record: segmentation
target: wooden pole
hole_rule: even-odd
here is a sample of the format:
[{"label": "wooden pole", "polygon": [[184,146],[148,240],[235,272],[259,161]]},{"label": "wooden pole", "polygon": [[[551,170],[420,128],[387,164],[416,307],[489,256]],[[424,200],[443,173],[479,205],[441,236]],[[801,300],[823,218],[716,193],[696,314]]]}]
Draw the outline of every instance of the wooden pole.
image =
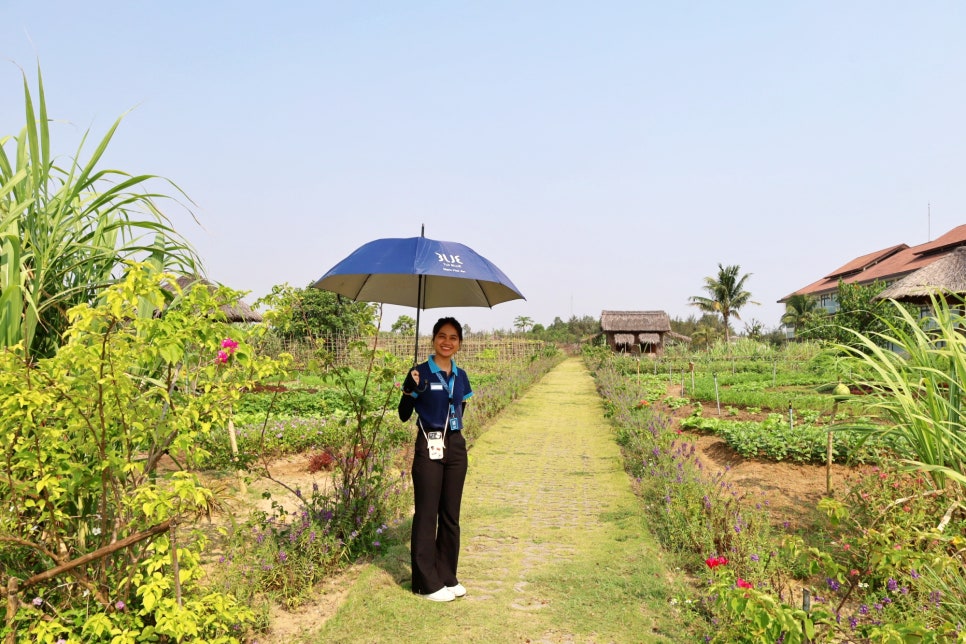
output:
[{"label": "wooden pole", "polygon": [[[833,435],[830,430],[827,435],[826,484],[826,492],[830,497],[832,494],[832,486],[831,482],[833,457]],[[837,413],[838,400],[835,400],[833,404],[832,415],[833,423]]]},{"label": "wooden pole", "polygon": [[719,396],[718,381],[716,373],[713,374],[715,394],[716,399],[717,411],[718,416],[721,416],[720,398]]}]

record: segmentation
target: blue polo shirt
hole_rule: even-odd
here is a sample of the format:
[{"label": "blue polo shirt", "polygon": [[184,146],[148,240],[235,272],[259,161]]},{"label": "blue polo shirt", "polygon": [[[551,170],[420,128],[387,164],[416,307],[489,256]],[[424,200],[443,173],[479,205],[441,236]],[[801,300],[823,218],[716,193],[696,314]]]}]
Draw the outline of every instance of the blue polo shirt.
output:
[{"label": "blue polo shirt", "polygon": [[455,361],[452,361],[452,372],[448,380],[434,361],[434,355],[430,355],[427,361],[416,366],[420,377],[420,386],[424,383],[428,386],[420,393],[415,392],[411,394],[415,399],[415,411],[418,415],[425,430],[444,430],[450,402],[450,388],[452,388],[452,397],[454,409],[462,427],[463,402],[474,395],[467,374],[458,368]]}]

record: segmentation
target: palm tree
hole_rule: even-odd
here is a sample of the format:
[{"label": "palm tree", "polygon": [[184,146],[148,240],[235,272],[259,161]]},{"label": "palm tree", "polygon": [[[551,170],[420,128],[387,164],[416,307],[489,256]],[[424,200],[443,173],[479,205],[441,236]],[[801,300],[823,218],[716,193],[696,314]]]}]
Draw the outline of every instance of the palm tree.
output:
[{"label": "palm tree", "polygon": [[526,333],[529,329],[533,327],[534,323],[530,317],[526,316],[518,316],[514,321],[514,327],[519,331]]},{"label": "palm tree", "polygon": [[[47,113],[42,80],[38,69],[38,99],[35,105],[24,73],[26,125],[18,136],[0,137],[0,347],[10,347],[22,342],[25,358],[49,356],[57,350],[67,325],[67,311],[75,305],[95,302],[105,288],[121,277],[129,261],[147,261],[156,269],[196,274],[198,261],[190,245],[177,234],[157,203],[168,196],[150,191],[151,184],[161,179],[152,175],[132,175],[122,171],[96,167],[120,123],[118,118],[85,164],[75,156],[62,166],[51,155]],[[4,147],[12,147],[9,157]]]},{"label": "palm tree", "polygon": [[750,303],[755,305],[759,303],[751,301],[751,293],[745,290],[745,282],[752,274],[745,274],[739,278],[740,265],[723,266],[719,262],[717,279],[710,276],[705,278],[704,290],[708,292],[709,297],[699,296],[690,297],[690,303],[705,312],[721,314],[723,320],[726,343],[730,343],[730,318],[741,319],[738,312],[741,308]]},{"label": "palm tree", "polygon": [[796,294],[789,297],[786,303],[786,310],[781,318],[781,322],[787,327],[794,329],[798,329],[819,313],[820,307],[816,299],[805,294]]}]

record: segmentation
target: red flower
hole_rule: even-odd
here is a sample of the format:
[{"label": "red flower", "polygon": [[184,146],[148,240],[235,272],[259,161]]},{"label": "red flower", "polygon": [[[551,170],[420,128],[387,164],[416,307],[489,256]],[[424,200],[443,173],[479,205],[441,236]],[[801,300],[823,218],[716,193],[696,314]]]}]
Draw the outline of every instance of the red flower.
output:
[{"label": "red flower", "polygon": [[753,584],[747,581],[742,578],[738,578],[736,582],[737,587],[742,588],[748,589],[753,588]]},{"label": "red flower", "polygon": [[712,557],[705,560],[706,565],[710,568],[713,569],[719,566],[728,564],[728,559],[725,557]]}]

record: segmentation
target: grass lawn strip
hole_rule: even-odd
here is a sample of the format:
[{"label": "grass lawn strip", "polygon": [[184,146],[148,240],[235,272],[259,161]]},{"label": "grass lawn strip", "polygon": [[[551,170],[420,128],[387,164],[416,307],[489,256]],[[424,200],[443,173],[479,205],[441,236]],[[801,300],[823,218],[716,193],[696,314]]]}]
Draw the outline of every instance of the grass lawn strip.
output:
[{"label": "grass lawn strip", "polygon": [[469,591],[465,598],[446,604],[434,604],[410,594],[408,546],[400,544],[364,571],[340,609],[310,641],[372,642],[445,640],[479,642],[646,642],[694,641],[671,601],[679,584],[676,575],[667,569],[660,548],[647,532],[646,519],[622,468],[621,456],[588,372],[579,358],[565,360],[491,425],[470,451],[470,468],[463,504],[460,579]]}]

